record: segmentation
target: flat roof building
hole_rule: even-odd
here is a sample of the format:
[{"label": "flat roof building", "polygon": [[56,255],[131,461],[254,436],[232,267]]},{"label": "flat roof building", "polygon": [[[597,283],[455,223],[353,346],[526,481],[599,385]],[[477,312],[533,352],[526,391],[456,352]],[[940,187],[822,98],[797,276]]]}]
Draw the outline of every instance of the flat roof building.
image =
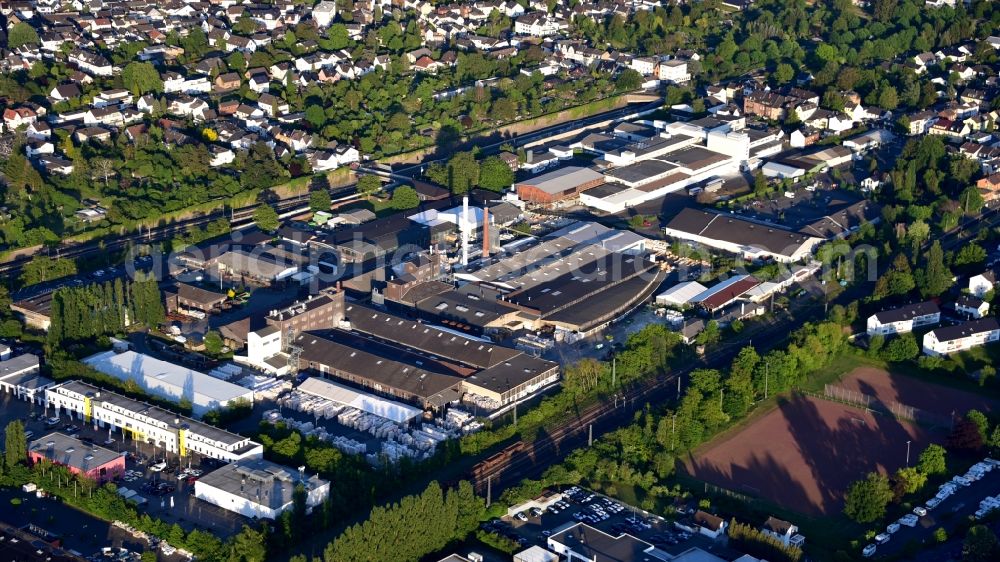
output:
[{"label": "flat roof building", "polygon": [[753,222],[734,216],[685,207],[667,225],[664,230],[667,237],[695,242],[741,256],[750,260],[771,259],[781,262],[792,262],[801,260],[811,255],[813,249],[823,240],[819,238],[785,230],[772,226]]},{"label": "flat roof building", "polygon": [[29,461],[33,464],[45,461],[66,467],[74,474],[79,474],[100,483],[112,480],[124,474],[125,470],[125,459],[124,454],[99,446],[86,444],[79,440],[59,432],[53,432],[31,442],[28,447]]},{"label": "flat roof building", "polygon": [[450,402],[457,401],[469,394],[504,405],[527,396],[558,379],[558,365],[494,343],[466,336],[458,332],[425,324],[352,303],[345,309],[345,328],[320,332],[305,333],[296,338],[296,346],[301,349],[300,367],[345,380],[380,395],[416,404],[425,409],[436,409]]},{"label": "flat roof building", "polygon": [[184,457],[193,452],[204,456],[229,462],[247,458],[260,458],[263,453],[262,445],[240,435],[229,432],[210,425],[80,381],[69,381],[45,389],[45,399],[47,407],[52,407],[57,415],[63,413],[99,427],[121,432],[125,435],[139,441],[154,444],[168,452]]},{"label": "flat roof building", "polygon": [[195,482],[195,497],[246,517],[275,519],[283,512],[293,508],[295,489],[301,485],[306,493],[305,504],[309,510],[329,499],[330,483],[314,475],[308,477],[302,472],[261,459],[237,461],[204,475]]},{"label": "flat roof building", "polygon": [[40,368],[40,361],[38,356],[33,354],[23,354],[0,362],[0,389],[21,399],[40,404],[44,404],[44,389],[54,384],[52,380],[39,374]]},{"label": "flat roof building", "polygon": [[84,363],[100,372],[124,381],[131,380],[145,391],[156,396],[177,402],[187,399],[192,405],[192,412],[199,416],[213,409],[225,407],[237,401],[246,401],[252,404],[254,396],[252,391],[209,375],[132,351],[118,352],[113,350],[96,354],[84,359]]},{"label": "flat roof building", "polygon": [[527,202],[545,205],[575,198],[581,193],[604,182],[603,174],[589,168],[574,166],[567,166],[514,185],[520,199]]}]

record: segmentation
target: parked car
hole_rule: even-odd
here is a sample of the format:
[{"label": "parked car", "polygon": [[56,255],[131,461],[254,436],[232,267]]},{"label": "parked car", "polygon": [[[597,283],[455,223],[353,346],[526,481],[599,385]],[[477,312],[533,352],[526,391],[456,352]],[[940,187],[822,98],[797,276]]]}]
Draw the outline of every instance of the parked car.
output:
[{"label": "parked car", "polygon": [[151,471],[156,472],[160,472],[164,470],[167,466],[168,465],[164,462],[161,462],[154,464],[149,467]]},{"label": "parked car", "polygon": [[862,553],[863,557],[869,558],[875,554],[877,548],[875,544],[869,544],[863,548]]},{"label": "parked car", "polygon": [[922,517],[927,515],[928,511],[923,507],[918,506],[913,509],[913,513],[919,517]]},{"label": "parked car", "polygon": [[886,529],[886,533],[889,534],[893,534],[900,530],[900,524],[895,522],[889,524]]},{"label": "parked car", "polygon": [[914,514],[907,514],[899,519],[899,524],[905,525],[909,527],[915,527],[918,521],[918,516]]},{"label": "parked car", "polygon": [[877,535],[876,534],[875,539],[876,543],[880,545],[888,543],[892,537],[888,534],[884,533],[881,533]]}]

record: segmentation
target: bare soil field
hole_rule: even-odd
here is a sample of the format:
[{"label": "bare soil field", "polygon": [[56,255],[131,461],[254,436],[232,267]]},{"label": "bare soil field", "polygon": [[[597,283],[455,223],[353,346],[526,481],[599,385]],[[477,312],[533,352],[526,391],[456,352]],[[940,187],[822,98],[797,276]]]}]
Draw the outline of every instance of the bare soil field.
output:
[{"label": "bare soil field", "polygon": [[687,472],[696,478],[737,492],[761,498],[799,512],[818,515],[835,513],[843,507],[843,495],[850,483],[873,471],[890,473],[906,464],[907,441],[911,441],[911,464],[929,443],[943,441],[945,433],[898,420],[890,416],[870,413],[862,409],[822,399],[799,395],[794,395],[780,403],[778,407],[739,431],[725,435],[685,463]]},{"label": "bare soil field", "polygon": [[990,398],[897,374],[873,367],[858,367],[835,385],[854,391],[875,396],[882,402],[894,401],[932,413],[949,416],[953,413],[960,416],[973,407],[986,413],[1000,411],[1000,404]]}]

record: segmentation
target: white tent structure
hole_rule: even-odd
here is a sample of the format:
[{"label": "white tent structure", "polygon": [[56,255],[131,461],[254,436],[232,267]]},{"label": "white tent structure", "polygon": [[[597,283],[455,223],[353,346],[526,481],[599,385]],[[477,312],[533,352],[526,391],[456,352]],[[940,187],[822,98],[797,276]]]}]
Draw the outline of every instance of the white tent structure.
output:
[{"label": "white tent structure", "polygon": [[298,387],[300,391],[369,413],[402,424],[408,422],[422,413],[420,409],[353,389],[346,386],[316,377],[309,377]]}]

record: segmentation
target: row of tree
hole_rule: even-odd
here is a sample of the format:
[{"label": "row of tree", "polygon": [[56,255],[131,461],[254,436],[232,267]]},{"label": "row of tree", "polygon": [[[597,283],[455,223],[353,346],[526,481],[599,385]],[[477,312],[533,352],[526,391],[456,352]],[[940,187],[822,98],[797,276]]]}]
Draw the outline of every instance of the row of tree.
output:
[{"label": "row of tree", "polygon": [[476,496],[470,482],[463,481],[454,489],[444,490],[434,481],[420,495],[404,497],[398,504],[373,509],[368,519],[362,523],[351,526],[325,548],[323,555],[324,562],[369,562],[375,560],[394,560],[402,562],[416,562],[454,541],[463,539],[475,530],[483,516],[485,508],[483,500]]},{"label": "row of tree", "polygon": [[61,287],[53,293],[50,313],[51,323],[48,333],[49,341],[53,343],[91,339],[98,336],[122,333],[130,326],[137,325],[156,327],[165,320],[165,314],[162,294],[154,277],[144,278],[138,277],[134,280],[125,280],[118,278],[113,281],[76,287]]}]

